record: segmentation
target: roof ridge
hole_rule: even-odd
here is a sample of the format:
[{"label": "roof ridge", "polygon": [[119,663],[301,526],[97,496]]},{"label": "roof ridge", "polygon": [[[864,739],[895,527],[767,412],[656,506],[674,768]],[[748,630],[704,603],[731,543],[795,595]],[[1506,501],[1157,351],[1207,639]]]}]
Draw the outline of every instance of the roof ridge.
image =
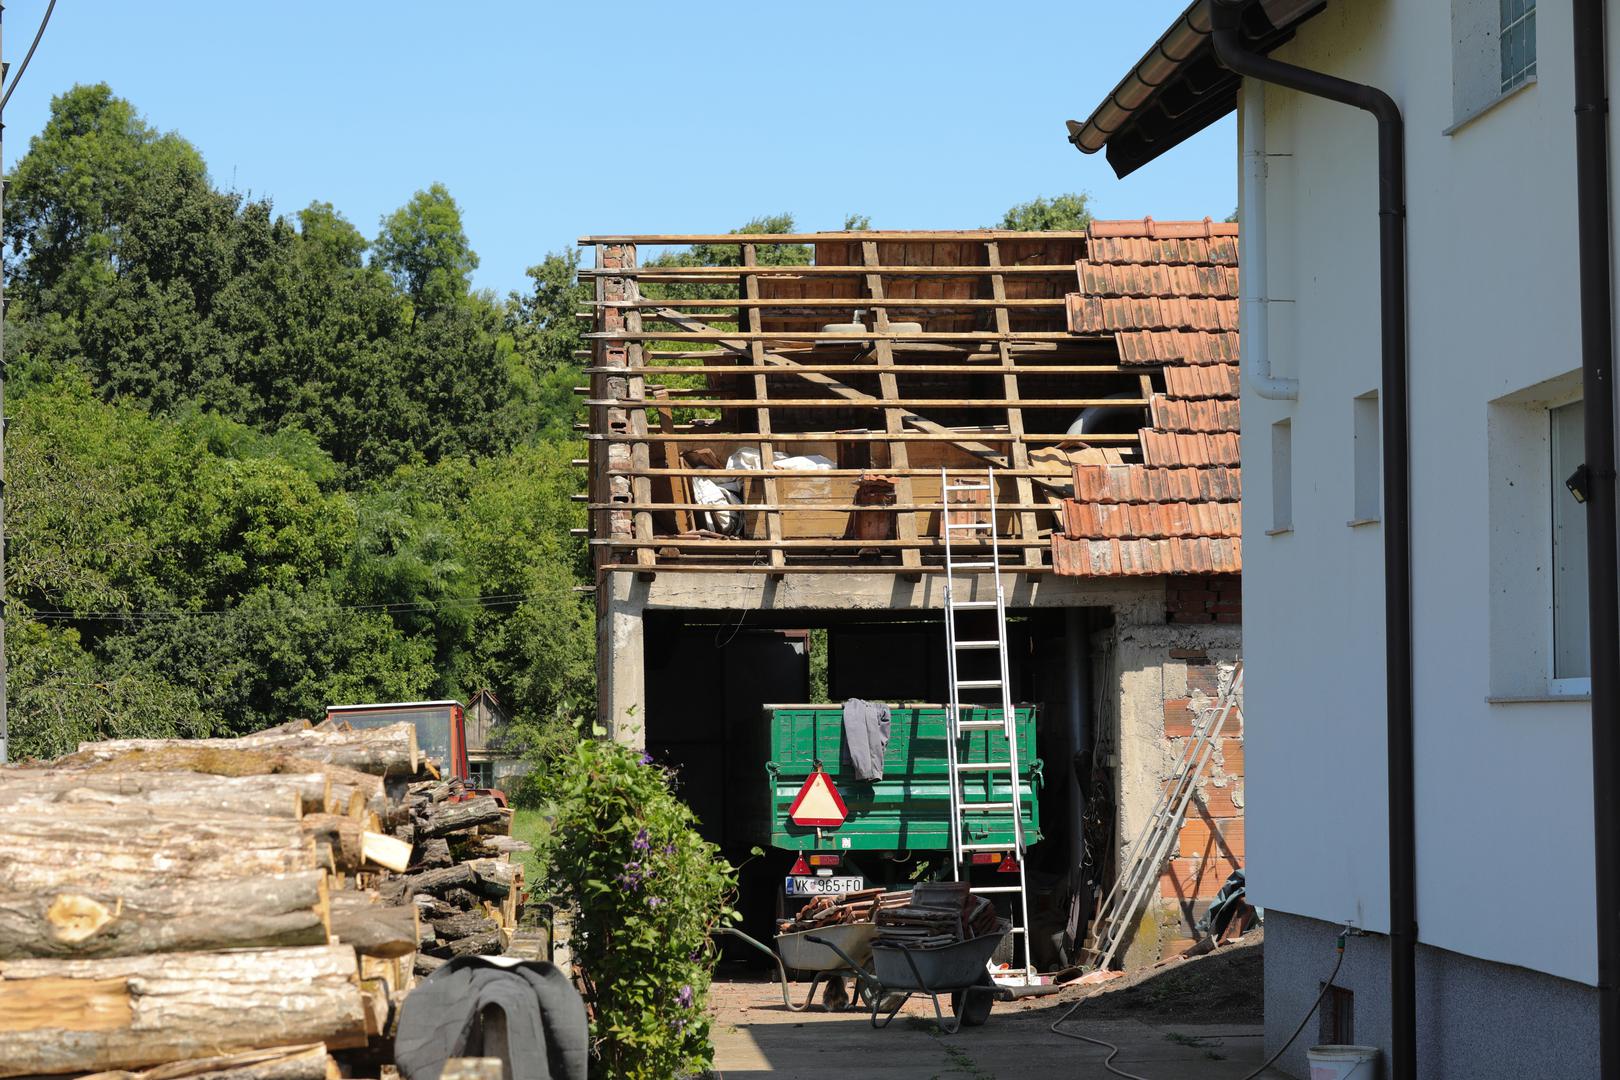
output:
[{"label": "roof ridge", "polygon": [[1204,219],[1156,220],[1150,216],[1137,219],[1092,219],[1087,230],[1089,238],[1119,238],[1178,239],[1229,237],[1238,236],[1239,225],[1234,222],[1217,222],[1207,215]]}]

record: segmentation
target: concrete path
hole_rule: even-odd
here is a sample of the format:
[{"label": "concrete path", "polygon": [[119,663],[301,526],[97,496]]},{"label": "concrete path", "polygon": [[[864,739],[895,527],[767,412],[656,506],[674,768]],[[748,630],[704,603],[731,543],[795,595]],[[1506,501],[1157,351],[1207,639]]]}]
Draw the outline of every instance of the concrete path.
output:
[{"label": "concrete path", "polygon": [[[872,1030],[864,1013],[789,1012],[783,1005],[775,983],[735,980],[715,983],[712,996],[717,1074],[725,1080],[765,1077],[822,1080],[841,1076],[882,1080],[1013,1080],[1028,1077],[1044,1080],[1108,1080],[1105,1049],[1061,1037],[1047,1029],[1073,999],[1045,998],[998,1004],[987,1025],[946,1036],[937,1032],[928,999],[913,1000],[886,1030]],[[1084,1006],[1064,1028],[1105,1040],[1121,1047],[1115,1066],[1151,1080],[1240,1080],[1263,1060],[1259,1026],[1201,1024],[1191,1015],[1187,1023],[1151,1024],[1133,1020],[1083,1020]],[[1266,1080],[1286,1080],[1285,1074],[1268,1069]]]}]

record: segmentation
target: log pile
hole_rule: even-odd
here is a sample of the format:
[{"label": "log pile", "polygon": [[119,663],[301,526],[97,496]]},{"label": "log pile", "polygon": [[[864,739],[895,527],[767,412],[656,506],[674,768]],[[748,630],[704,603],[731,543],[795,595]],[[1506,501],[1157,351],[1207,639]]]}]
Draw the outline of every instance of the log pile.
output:
[{"label": "log pile", "polygon": [[0,1077],[95,1073],[97,1080],[317,1080],[378,1075],[391,1058],[389,1035],[398,1003],[417,976],[451,956],[502,951],[520,914],[521,867],[511,861],[510,812],[488,797],[473,797],[420,757],[411,724],[363,730],[302,723],[239,739],[89,743],[56,762],[0,770]]}]

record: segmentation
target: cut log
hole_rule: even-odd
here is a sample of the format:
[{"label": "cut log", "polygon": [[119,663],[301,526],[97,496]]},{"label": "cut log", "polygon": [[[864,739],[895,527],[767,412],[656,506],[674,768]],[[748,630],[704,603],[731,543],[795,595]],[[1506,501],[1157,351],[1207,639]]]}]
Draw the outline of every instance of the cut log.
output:
[{"label": "cut log", "polygon": [[445,918],[432,920],[432,924],[437,937],[444,940],[454,940],[481,933],[489,933],[499,929],[498,925],[481,910],[458,913]]},{"label": "cut log", "polygon": [[412,853],[412,845],[405,841],[379,832],[364,830],[361,836],[362,857],[365,863],[378,865],[397,873],[404,873],[410,865]]},{"label": "cut log", "polygon": [[417,845],[415,858],[416,866],[422,869],[434,869],[450,866],[453,862],[447,839],[440,838],[426,840]]},{"label": "cut log", "polygon": [[24,810],[7,812],[0,833],[0,892],[19,892],[83,886],[117,887],[172,885],[188,880],[251,877],[316,869],[315,849],[296,821],[239,816],[217,817],[168,811],[119,811],[71,806],[55,806],[43,812]]},{"label": "cut log", "polygon": [[[340,784],[364,792],[368,801],[381,799],[384,794],[383,778],[360,771],[286,753],[255,750],[223,750],[206,744],[206,739],[165,744],[156,749],[136,750],[107,754],[94,749],[62,758],[53,763],[54,770],[81,769],[97,772],[153,772],[180,771],[234,777],[247,776],[322,773],[334,784],[334,796]],[[93,744],[100,748],[109,744]]]},{"label": "cut log", "polygon": [[237,738],[188,740],[138,739],[81,743],[76,754],[61,764],[78,763],[87,757],[93,760],[107,760],[133,750],[159,751],[178,745],[193,748],[234,751],[239,750],[289,754],[378,776],[414,776],[423,763],[417,747],[415,726],[407,721],[384,727],[346,730],[271,731]]},{"label": "cut log", "polygon": [[323,873],[312,870],[292,874],[128,888],[81,887],[18,893],[0,893],[0,960],[24,958],[91,958],[218,949],[326,944],[329,935],[327,887]]},{"label": "cut log", "polygon": [[413,966],[413,973],[419,976],[428,976],[447,962],[444,958],[434,956],[423,953],[419,953],[415,959]]},{"label": "cut log", "polygon": [[137,772],[127,773],[50,769],[0,769],[0,809],[51,801],[118,805],[117,798],[139,800],[150,806],[177,806],[200,812],[247,814],[281,817],[325,811],[332,788],[330,778],[320,772],[262,776],[223,777],[191,772]]},{"label": "cut log", "polygon": [[132,1068],[272,1046],[321,1041],[330,1049],[365,1045],[365,1019],[354,951],[345,945],[307,948],[171,954],[96,960],[19,960],[0,963],[0,1077]]},{"label": "cut log", "polygon": [[336,870],[346,873],[353,873],[363,867],[362,830],[358,821],[348,816],[323,813],[305,816],[300,823],[305,835],[319,843],[324,843],[330,846]]},{"label": "cut log", "polygon": [[474,829],[481,825],[502,820],[502,811],[500,805],[493,797],[481,796],[461,802],[447,802],[434,804],[419,816],[417,827],[418,838],[442,837],[452,833]]},{"label": "cut log", "polygon": [[391,879],[385,883],[385,897],[394,903],[422,892],[443,896],[458,888],[475,895],[503,899],[511,890],[515,878],[512,864],[490,859],[478,859],[444,868]]},{"label": "cut log", "polygon": [[322,1043],[302,1046],[282,1047],[176,1062],[140,1071],[115,1071],[90,1074],[78,1080],[339,1080],[341,1072]]},{"label": "cut log", "polygon": [[471,955],[498,955],[502,951],[503,943],[502,935],[498,929],[466,936],[449,942],[448,949],[452,957]]},{"label": "cut log", "polygon": [[340,942],[351,946],[364,955],[385,958],[406,956],[418,948],[418,915],[414,905],[387,905],[373,892],[338,892],[331,895],[331,932]]}]

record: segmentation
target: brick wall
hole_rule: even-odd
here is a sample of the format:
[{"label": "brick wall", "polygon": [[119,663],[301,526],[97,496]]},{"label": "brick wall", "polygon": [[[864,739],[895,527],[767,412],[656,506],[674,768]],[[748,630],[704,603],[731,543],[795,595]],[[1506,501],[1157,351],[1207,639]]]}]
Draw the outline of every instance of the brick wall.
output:
[{"label": "brick wall", "polygon": [[1167,579],[1166,594],[1167,621],[1174,623],[1241,623],[1241,603],[1240,578],[1235,575],[1220,576],[1172,576]]},{"label": "brick wall", "polygon": [[[1236,710],[1228,719],[1211,761],[1194,792],[1172,858],[1160,880],[1159,938],[1162,956],[1176,956],[1194,943],[1198,936],[1195,925],[1232,871],[1244,865],[1243,777],[1244,766],[1241,712]],[[1230,679],[1232,669],[1195,650],[1172,650],[1167,665],[1164,735],[1170,761],[1179,761],[1193,735],[1195,721],[1212,722],[1224,679]],[[1217,593],[1227,588],[1236,596],[1236,579],[1209,579],[1221,583],[1219,588],[1189,589],[1195,593]],[[1185,684],[1173,669],[1185,664]],[[1188,603],[1210,603],[1200,599]]]}]

